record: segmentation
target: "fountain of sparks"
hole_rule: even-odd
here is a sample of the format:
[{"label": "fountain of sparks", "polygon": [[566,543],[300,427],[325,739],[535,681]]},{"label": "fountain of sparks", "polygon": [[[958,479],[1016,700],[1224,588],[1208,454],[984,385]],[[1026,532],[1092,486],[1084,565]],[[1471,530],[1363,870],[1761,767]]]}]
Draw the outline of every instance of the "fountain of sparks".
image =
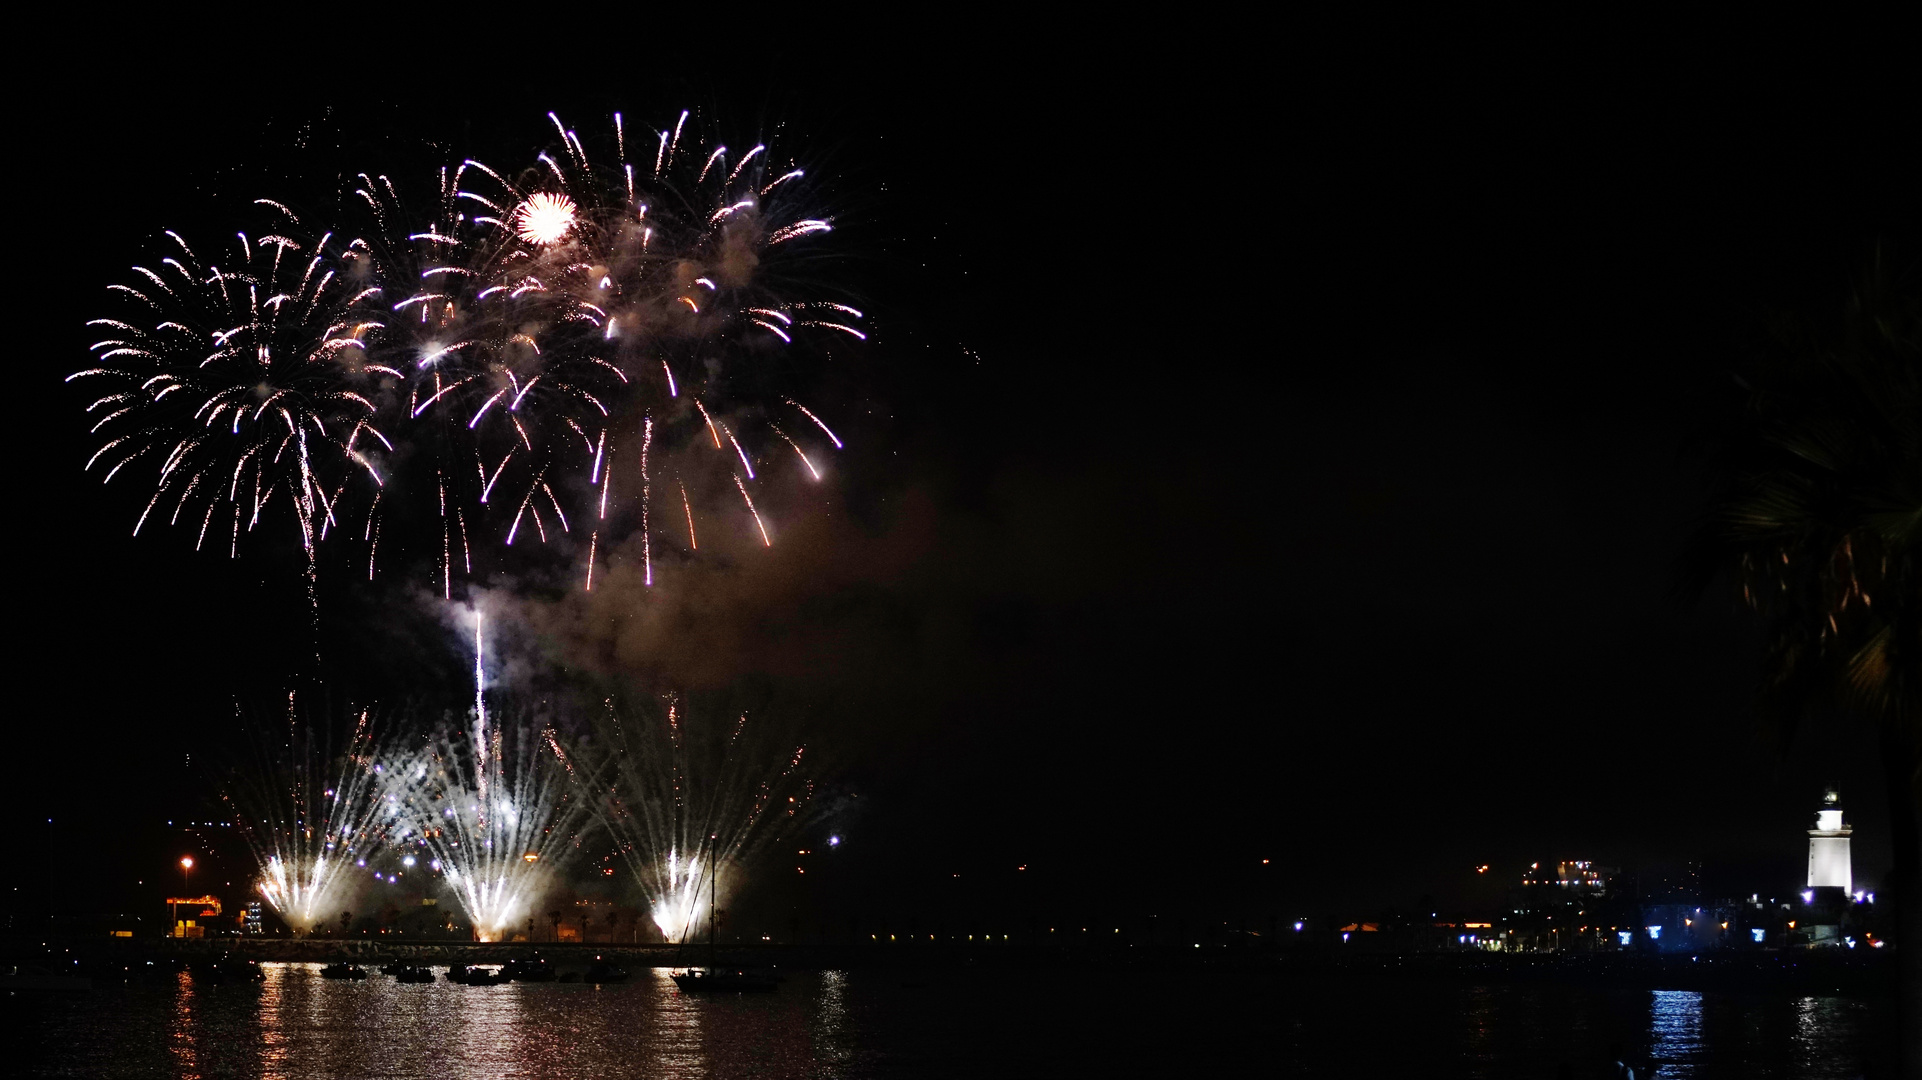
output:
[{"label": "fountain of sparks", "polygon": [[336,913],[347,891],[347,870],[380,844],[378,786],[380,775],[368,712],[361,711],[342,750],[334,752],[325,720],[299,717],[290,694],[284,738],[272,745],[256,745],[255,760],[237,769],[222,796],[258,864],[257,892],[296,933],[307,934]]},{"label": "fountain of sparks", "polygon": [[596,724],[594,744],[600,757],[590,766],[569,761],[557,744],[554,748],[600,824],[612,835],[617,852],[649,904],[654,923],[668,941],[684,941],[707,919],[709,903],[722,900],[763,850],[807,827],[819,813],[814,781],[801,767],[807,748],[764,723],[751,723],[745,713],[735,721],[692,722],[683,701],[673,697],[632,710],[626,720],[611,700]]},{"label": "fountain of sparks", "polygon": [[545,751],[555,740],[525,721],[504,723],[488,713],[480,623],[476,624],[476,700],[470,723],[457,732],[442,731],[414,752],[396,757],[381,797],[381,810],[398,845],[423,847],[440,866],[445,880],[481,940],[498,941],[532,911],[534,902],[578,848],[583,806],[570,790],[559,759]]}]

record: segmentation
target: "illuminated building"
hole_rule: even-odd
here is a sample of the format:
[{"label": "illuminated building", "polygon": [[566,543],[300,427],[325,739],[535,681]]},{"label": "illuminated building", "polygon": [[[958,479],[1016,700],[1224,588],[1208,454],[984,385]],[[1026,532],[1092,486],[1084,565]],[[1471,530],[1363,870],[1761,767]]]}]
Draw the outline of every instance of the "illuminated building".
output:
[{"label": "illuminated building", "polygon": [[1810,830],[1807,887],[1811,889],[1830,887],[1839,888],[1846,893],[1853,889],[1850,849],[1851,828],[1845,824],[1837,790],[1830,788],[1825,792],[1822,807],[1817,813],[1816,827]]}]

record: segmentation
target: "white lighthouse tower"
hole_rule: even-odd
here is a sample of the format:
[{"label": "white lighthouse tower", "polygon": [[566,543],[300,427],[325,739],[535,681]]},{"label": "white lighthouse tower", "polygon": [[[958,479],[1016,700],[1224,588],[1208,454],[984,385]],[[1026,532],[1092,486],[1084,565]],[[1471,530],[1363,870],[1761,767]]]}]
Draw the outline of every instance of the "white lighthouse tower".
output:
[{"label": "white lighthouse tower", "polygon": [[1852,873],[1850,851],[1851,828],[1845,824],[1837,790],[1830,788],[1825,792],[1822,807],[1817,813],[1816,827],[1807,832],[1810,838],[1807,883],[1808,888],[1838,887],[1845,893],[1852,891]]}]

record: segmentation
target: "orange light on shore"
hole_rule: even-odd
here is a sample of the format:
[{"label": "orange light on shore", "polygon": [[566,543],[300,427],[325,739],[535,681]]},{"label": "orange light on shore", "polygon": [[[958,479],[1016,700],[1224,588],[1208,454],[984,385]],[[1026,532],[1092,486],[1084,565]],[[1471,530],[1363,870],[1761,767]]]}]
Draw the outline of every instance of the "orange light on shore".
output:
[{"label": "orange light on shore", "polygon": [[194,866],[194,861],[191,856],[183,856],[180,860],[180,864],[183,870],[189,870]]}]

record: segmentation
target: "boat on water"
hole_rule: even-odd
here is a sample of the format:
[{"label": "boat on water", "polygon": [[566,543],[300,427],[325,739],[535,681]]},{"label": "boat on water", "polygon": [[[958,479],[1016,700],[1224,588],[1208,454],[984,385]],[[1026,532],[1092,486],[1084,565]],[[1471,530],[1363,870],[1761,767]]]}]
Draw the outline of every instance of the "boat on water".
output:
[{"label": "boat on water", "polygon": [[206,963],[195,963],[192,968],[196,977],[217,984],[231,981],[244,982],[265,982],[265,974],[256,962],[230,959],[224,959]]},{"label": "boat on water", "polygon": [[581,977],[581,981],[591,983],[618,983],[626,981],[630,974],[626,970],[610,962],[597,958],[595,962],[588,967]]},{"label": "boat on water", "polygon": [[541,957],[537,956],[530,959],[518,959],[510,961],[500,970],[503,976],[514,981],[529,982],[551,982],[556,980],[557,974],[548,961]]},{"label": "boat on water", "polygon": [[62,974],[47,970],[28,968],[12,968],[0,975],[0,993],[40,993],[87,992],[93,989],[92,979],[86,977]]},{"label": "boat on water", "polygon": [[366,970],[355,965],[343,963],[338,963],[324,966],[319,973],[323,979],[338,979],[363,980],[367,978]]},{"label": "boat on water", "polygon": [[741,970],[711,969],[693,969],[672,975],[672,980],[684,993],[772,993],[778,988],[778,980],[773,976]]},{"label": "boat on water", "polygon": [[715,936],[715,875],[710,875],[709,931],[710,963],[706,969],[688,969],[670,976],[683,993],[772,993],[777,989],[779,980],[773,976],[744,970],[720,967],[717,962],[718,952]]},{"label": "boat on water", "polygon": [[431,970],[424,967],[411,965],[401,965],[392,973],[398,983],[409,984],[420,984],[431,983],[435,981],[435,977]]},{"label": "boat on water", "polygon": [[448,981],[467,986],[486,986],[503,984],[509,981],[509,977],[500,969],[459,965],[450,968],[445,976]]}]

